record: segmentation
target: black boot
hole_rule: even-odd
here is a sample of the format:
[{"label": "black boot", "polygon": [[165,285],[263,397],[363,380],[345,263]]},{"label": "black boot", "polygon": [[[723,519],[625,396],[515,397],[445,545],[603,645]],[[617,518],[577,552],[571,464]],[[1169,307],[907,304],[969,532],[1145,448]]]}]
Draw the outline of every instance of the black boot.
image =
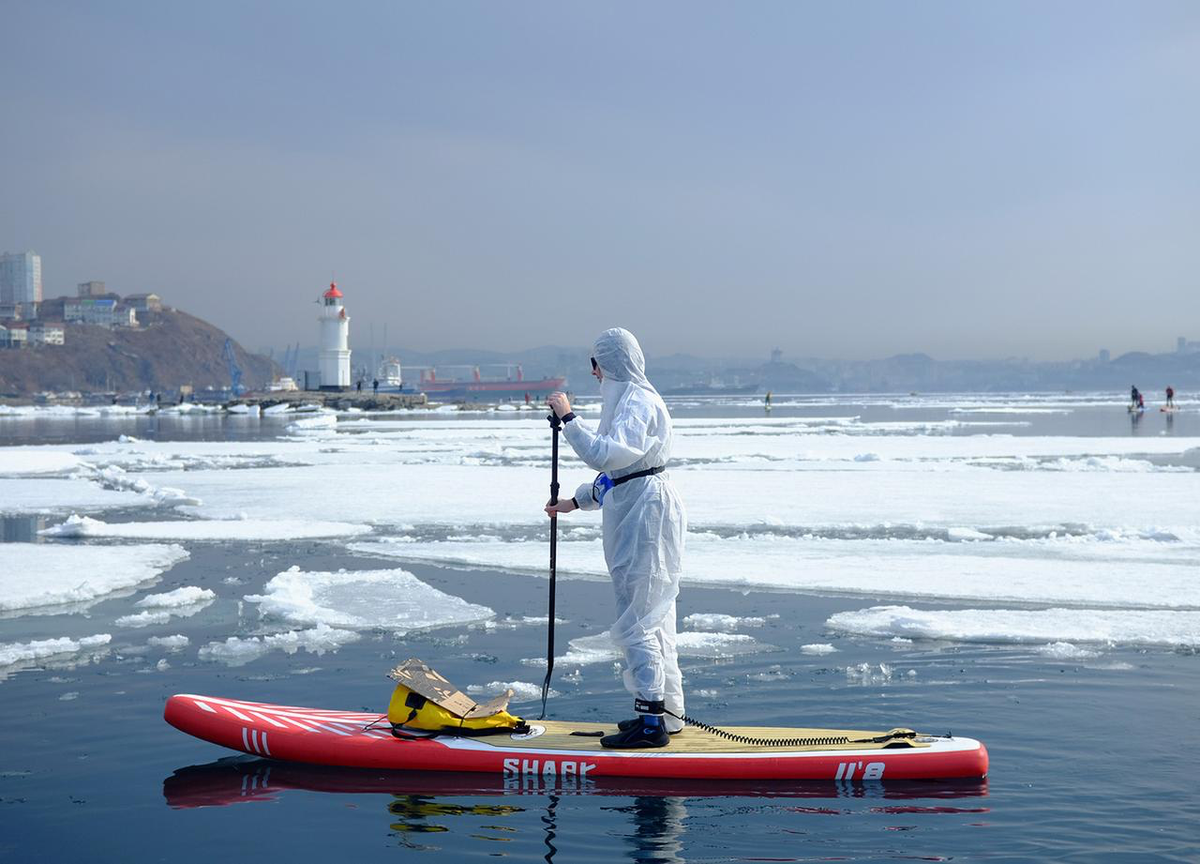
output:
[{"label": "black boot", "polygon": [[[662,720],[664,706],[662,701],[649,702],[639,699],[635,701],[635,710],[642,716],[631,722],[627,721],[625,727],[616,734],[603,737],[600,742],[603,747],[613,749],[631,749],[660,748],[669,745],[670,738],[663,725]],[[646,722],[645,715],[656,717],[658,722]]]},{"label": "black boot", "polygon": [[[640,716],[639,717],[623,720],[618,722],[617,727],[620,731],[624,732],[642,725],[643,722]],[[677,735],[682,729],[667,732],[670,735]]]}]

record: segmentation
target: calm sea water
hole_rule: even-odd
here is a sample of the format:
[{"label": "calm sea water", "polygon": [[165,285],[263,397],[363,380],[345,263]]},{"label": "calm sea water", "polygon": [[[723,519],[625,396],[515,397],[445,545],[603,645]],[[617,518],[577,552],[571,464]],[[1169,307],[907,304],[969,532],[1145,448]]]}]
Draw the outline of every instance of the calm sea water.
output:
[{"label": "calm sea water", "polygon": [[[377,633],[326,656],[274,653],[239,668],[197,661],[196,646],[253,628],[258,616],[237,601],[294,563],[310,570],[394,566],[347,553],[335,542],[190,544],[191,558],[167,573],[158,591],[188,584],[214,588],[220,599],[202,614],[170,627],[191,637],[190,649],[174,655],[123,637],[104,660],[80,667],[21,671],[0,684],[0,860],[37,861],[391,860],[455,861],[490,857],[567,862],[890,860],[1087,861],[1200,860],[1200,806],[1195,789],[1200,747],[1200,658],[1185,651],[1114,649],[1086,661],[1054,661],[1031,648],[894,643],[829,635],[822,626],[829,614],[888,600],[684,588],[679,615],[702,611],[774,617],[750,632],[768,649],[727,660],[685,660],[690,713],[713,723],[917,728],[980,737],[991,751],[991,777],[979,783],[739,785],[598,783],[587,790],[505,786],[501,777],[317,769],[241,757],[182,734],[162,722],[162,704],[171,693],[190,692],[323,707],[384,710],[391,686],[384,673],[396,662],[417,655],[460,684],[540,679],[540,671],[520,661],[545,654],[544,633],[537,625],[510,629],[448,628],[404,638]],[[406,565],[429,584],[509,616],[544,614],[546,582],[527,577]],[[1066,415],[1030,414],[1014,434],[1198,434],[1186,413],[1171,423],[1148,413],[1137,426],[1111,408],[1087,407]],[[563,719],[618,719],[632,707],[610,664],[596,664],[577,682],[557,678],[548,716]],[[276,434],[215,421],[156,423],[146,418],[126,424],[90,420],[54,425],[63,441],[109,440],[117,434],[206,438]],[[108,600],[83,615],[0,618],[0,643],[104,631],[100,623],[128,609],[128,598]],[[559,587],[559,643],[608,626],[612,597],[605,583],[566,580]],[[898,420],[947,418],[945,408],[875,408]],[[832,641],[839,653],[820,657],[798,654],[800,644]],[[31,433],[5,420],[3,444],[27,439]],[[831,417],[829,406],[790,409]]]}]

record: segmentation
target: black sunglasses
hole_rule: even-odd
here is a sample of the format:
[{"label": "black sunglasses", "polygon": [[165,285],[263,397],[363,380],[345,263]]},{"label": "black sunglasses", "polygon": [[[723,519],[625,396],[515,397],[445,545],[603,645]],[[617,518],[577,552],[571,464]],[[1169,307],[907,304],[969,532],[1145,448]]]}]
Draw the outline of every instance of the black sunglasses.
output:
[{"label": "black sunglasses", "polygon": [[596,360],[594,357],[590,357],[591,364],[593,371],[598,371],[598,365]]}]

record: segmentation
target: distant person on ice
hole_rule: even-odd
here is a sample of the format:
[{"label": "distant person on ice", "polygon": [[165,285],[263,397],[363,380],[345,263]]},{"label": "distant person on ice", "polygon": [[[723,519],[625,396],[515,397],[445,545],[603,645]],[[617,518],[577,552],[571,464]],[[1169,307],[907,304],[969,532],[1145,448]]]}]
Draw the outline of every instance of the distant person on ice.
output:
[{"label": "distant person on ice", "polygon": [[635,697],[634,709],[638,717],[618,723],[619,733],[602,738],[602,746],[619,749],[661,747],[669,743],[668,734],[682,729],[683,723],[673,715],[684,716],[684,699],[676,646],[676,607],[687,518],[679,495],[663,471],[671,453],[672,421],[663,400],[645,376],[643,352],[634,336],[625,329],[607,329],[595,342],[592,359],[593,375],[601,382],[602,414],[596,429],[573,415],[567,396],[560,392],[549,396],[548,403],[563,423],[564,437],[583,462],[600,473],[595,480],[583,483],[572,497],[545,507],[547,514],[602,508],[604,553],[616,596],[617,617],[610,633],[623,650],[626,663],[623,683]]},{"label": "distant person on ice", "polygon": [[1131,387],[1131,403],[1132,407],[1137,407],[1139,402],[1140,394],[1137,387],[1135,385]]},{"label": "distant person on ice", "polygon": [[1174,392],[1173,387],[1169,386],[1166,389],[1166,406],[1169,410],[1174,408]]}]

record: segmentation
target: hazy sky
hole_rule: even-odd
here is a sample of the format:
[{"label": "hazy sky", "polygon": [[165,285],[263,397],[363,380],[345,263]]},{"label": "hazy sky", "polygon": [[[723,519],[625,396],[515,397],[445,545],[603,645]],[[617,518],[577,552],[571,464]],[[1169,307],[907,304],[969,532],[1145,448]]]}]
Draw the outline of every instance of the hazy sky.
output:
[{"label": "hazy sky", "polygon": [[396,347],[517,349],[544,344],[589,344],[598,330],[618,323],[637,332],[648,352],[761,355],[777,344],[788,354],[856,358],[922,350],[941,358],[1090,356],[1097,348],[1170,350],[1178,334],[1200,339],[1200,2],[732,2],[716,3],[436,2],[322,3],[2,0],[0,179],[0,248],[40,252],[48,295],[71,292],[79,280],[102,279],[118,292],[150,291],[225,328],[249,347],[317,342],[314,301],[334,272],[346,295],[353,343],[364,348],[370,323]]}]

